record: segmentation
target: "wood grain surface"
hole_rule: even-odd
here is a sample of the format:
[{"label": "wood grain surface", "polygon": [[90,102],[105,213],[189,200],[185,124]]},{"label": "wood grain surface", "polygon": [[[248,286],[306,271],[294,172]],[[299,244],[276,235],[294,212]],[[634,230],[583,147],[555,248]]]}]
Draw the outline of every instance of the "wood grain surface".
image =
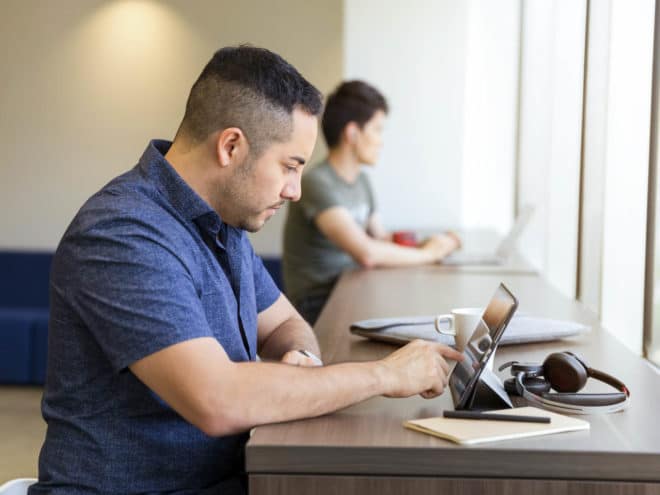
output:
[{"label": "wood grain surface", "polygon": [[[367,318],[441,314],[455,307],[484,306],[500,282],[505,283],[520,300],[519,312],[537,316],[578,321],[592,326],[590,334],[557,342],[500,347],[495,355],[495,366],[513,359],[540,363],[551,352],[565,350],[577,352],[593,367],[603,370],[621,379],[631,390],[631,407],[623,413],[582,416],[592,424],[590,431],[563,433],[542,437],[504,441],[466,447],[406,429],[401,424],[406,420],[437,416],[453,406],[449,392],[431,401],[416,397],[405,399],[374,398],[324,417],[261,427],[255,430],[247,447],[246,467],[250,476],[261,474],[286,476],[287,483],[298,475],[315,474],[344,476],[342,492],[318,491],[297,493],[356,493],[349,487],[372,481],[350,481],[352,476],[379,476],[428,477],[458,477],[560,480],[542,493],[574,493],[562,489],[567,480],[613,480],[631,482],[660,482],[660,430],[657,419],[660,409],[660,375],[646,361],[632,353],[600,326],[595,315],[580,304],[561,295],[538,276],[504,271],[484,273],[449,272],[436,266],[400,269],[358,270],[344,273],[315,326],[325,363],[379,359],[393,351],[395,346],[371,341],[349,334],[349,323]],[[645,485],[626,485],[625,491],[592,493],[651,493]],[[590,379],[588,391],[609,391],[608,387]],[[510,493],[509,491],[477,491],[473,493]],[[429,487],[437,486],[429,481],[421,480]]]}]

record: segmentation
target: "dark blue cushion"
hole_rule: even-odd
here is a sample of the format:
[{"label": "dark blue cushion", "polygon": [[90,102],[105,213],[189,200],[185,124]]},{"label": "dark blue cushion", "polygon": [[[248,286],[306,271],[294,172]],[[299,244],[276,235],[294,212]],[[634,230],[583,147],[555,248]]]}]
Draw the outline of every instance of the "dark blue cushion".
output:
[{"label": "dark blue cushion", "polygon": [[29,383],[32,363],[31,348],[33,318],[30,310],[13,309],[0,309],[0,381],[4,383]]},{"label": "dark blue cushion", "polygon": [[30,382],[34,384],[43,384],[45,381],[47,360],[48,338],[48,310],[42,310],[40,314],[35,316],[32,327],[32,335],[31,346],[32,350],[31,357]]},{"label": "dark blue cushion", "polygon": [[28,252],[0,251],[0,307],[9,308],[25,308],[48,307],[49,275],[53,254],[48,252]]},{"label": "dark blue cushion", "polygon": [[284,291],[282,273],[281,262],[280,258],[268,257],[262,257],[263,262],[265,267],[278,287],[282,292]]},{"label": "dark blue cushion", "polygon": [[47,346],[48,310],[43,308],[28,308],[12,309],[0,308],[0,383],[33,384],[42,384],[45,378]]},{"label": "dark blue cushion", "polygon": [[47,342],[49,275],[53,254],[49,252],[32,252],[0,251],[0,383],[43,383],[45,375]]}]

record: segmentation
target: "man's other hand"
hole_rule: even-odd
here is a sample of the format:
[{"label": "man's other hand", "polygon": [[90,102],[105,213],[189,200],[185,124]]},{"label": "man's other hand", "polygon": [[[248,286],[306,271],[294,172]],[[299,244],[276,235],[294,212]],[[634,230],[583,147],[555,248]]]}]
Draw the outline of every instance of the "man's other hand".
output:
[{"label": "man's other hand", "polygon": [[299,350],[291,350],[284,354],[281,360],[282,363],[298,366],[309,367],[322,366],[322,364],[319,360],[305,354]]},{"label": "man's other hand", "polygon": [[460,246],[460,240],[457,236],[448,234],[442,234],[438,235],[433,235],[427,239],[421,244],[420,248],[430,253],[434,261],[439,261],[441,260],[455,250]]}]

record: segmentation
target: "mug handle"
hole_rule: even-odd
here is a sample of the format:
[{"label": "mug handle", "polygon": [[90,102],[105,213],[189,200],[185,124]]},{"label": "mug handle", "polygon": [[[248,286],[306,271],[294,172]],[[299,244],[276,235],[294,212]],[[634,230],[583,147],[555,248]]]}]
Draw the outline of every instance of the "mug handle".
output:
[{"label": "mug handle", "polygon": [[[456,336],[455,322],[455,318],[453,314],[444,314],[442,315],[436,315],[434,322],[435,330],[439,333],[445,335],[451,335]],[[449,328],[445,329],[440,326],[441,322],[449,322]]]}]

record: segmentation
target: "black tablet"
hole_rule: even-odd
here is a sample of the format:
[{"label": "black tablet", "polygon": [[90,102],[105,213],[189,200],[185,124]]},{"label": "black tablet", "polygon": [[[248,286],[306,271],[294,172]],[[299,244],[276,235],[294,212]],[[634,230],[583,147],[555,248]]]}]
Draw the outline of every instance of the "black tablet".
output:
[{"label": "black tablet", "polygon": [[518,306],[518,301],[504,285],[500,284],[484,311],[480,321],[474,330],[463,351],[464,360],[457,363],[450,377],[449,383],[454,404],[457,410],[470,407],[471,399],[482,371],[491,355],[495,350],[502,335]]}]

